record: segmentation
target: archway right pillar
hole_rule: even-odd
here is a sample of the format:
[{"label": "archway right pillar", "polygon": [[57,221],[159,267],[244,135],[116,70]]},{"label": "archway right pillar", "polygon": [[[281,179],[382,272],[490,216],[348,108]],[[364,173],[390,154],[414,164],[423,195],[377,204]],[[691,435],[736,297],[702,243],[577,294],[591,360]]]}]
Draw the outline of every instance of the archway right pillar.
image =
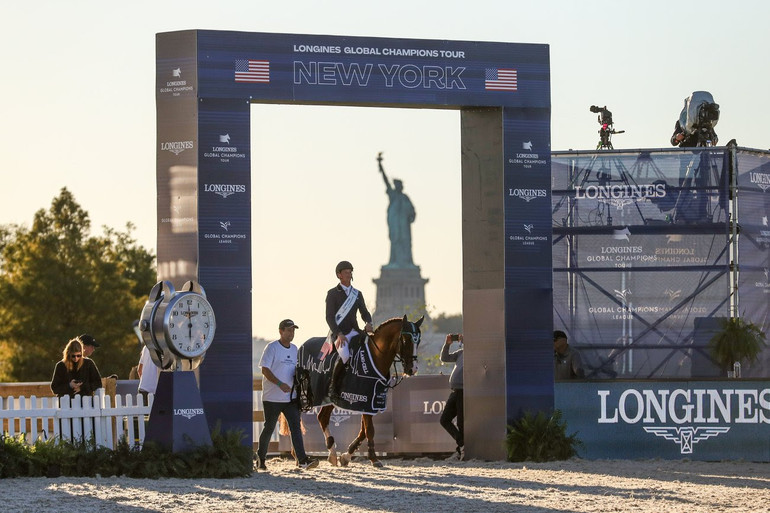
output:
[{"label": "archway right pillar", "polygon": [[466,457],[493,460],[505,459],[505,428],[527,411],[552,411],[554,402],[552,331],[553,327],[550,184],[550,113],[539,109],[471,108],[461,111],[462,154],[462,208],[464,375],[465,445]]}]

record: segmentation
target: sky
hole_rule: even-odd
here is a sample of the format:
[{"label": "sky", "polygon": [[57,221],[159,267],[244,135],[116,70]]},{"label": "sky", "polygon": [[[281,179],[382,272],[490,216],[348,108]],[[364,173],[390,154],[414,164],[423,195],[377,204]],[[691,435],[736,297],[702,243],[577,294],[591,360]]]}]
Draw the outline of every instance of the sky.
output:
[{"label": "sky", "polygon": [[[551,150],[593,149],[599,125],[590,105],[606,106],[613,113],[616,130],[626,130],[612,139],[616,148],[666,148],[685,98],[694,90],[711,91],[722,112],[716,130],[722,145],[735,138],[741,147],[770,149],[770,103],[767,99],[770,2],[703,2],[510,1],[401,1],[379,2],[302,0],[275,2],[251,0],[222,2],[137,1],[121,4],[93,0],[33,1],[6,3],[0,23],[0,92],[4,100],[0,117],[0,224],[30,225],[36,211],[46,208],[65,186],[92,220],[92,234],[100,234],[103,226],[121,230],[133,222],[134,236],[141,245],[156,252],[155,33],[192,29],[549,44],[551,68]],[[307,337],[326,334],[322,305],[326,291],[336,283],[333,268],[341,258],[354,262],[354,282],[373,308],[376,291],[372,282],[388,259],[385,187],[377,170],[376,155],[382,150],[388,177],[401,179],[418,213],[413,228],[413,258],[428,281],[426,295],[430,313],[455,313],[462,311],[459,112],[450,111],[271,105],[252,106],[252,168],[271,170],[252,177],[253,336],[276,337],[278,320],[291,316]],[[324,212],[329,200],[344,193],[360,206],[360,220],[345,229],[354,235],[348,247],[333,247],[340,226]]]}]

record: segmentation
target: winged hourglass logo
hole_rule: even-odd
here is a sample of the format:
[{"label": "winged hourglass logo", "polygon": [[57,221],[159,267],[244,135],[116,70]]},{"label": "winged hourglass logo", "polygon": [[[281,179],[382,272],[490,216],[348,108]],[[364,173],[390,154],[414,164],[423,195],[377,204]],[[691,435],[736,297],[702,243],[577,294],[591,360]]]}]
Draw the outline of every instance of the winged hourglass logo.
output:
[{"label": "winged hourglass logo", "polygon": [[728,432],[731,427],[683,427],[666,426],[662,427],[644,427],[644,431],[680,444],[680,454],[692,454],[694,444],[706,439]]}]

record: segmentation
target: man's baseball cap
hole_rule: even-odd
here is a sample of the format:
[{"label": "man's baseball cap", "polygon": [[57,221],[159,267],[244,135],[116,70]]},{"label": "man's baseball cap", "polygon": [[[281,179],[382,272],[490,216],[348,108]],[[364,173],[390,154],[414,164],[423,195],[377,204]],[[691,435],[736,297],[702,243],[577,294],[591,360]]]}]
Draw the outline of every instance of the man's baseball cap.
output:
[{"label": "man's baseball cap", "polygon": [[82,343],[80,344],[96,347],[100,347],[100,344],[96,342],[96,340],[91,335],[87,334],[82,334],[78,336],[78,340]]},{"label": "man's baseball cap", "polygon": [[279,329],[294,328],[299,330],[299,326],[294,323],[291,319],[285,319],[281,321],[279,325]]}]

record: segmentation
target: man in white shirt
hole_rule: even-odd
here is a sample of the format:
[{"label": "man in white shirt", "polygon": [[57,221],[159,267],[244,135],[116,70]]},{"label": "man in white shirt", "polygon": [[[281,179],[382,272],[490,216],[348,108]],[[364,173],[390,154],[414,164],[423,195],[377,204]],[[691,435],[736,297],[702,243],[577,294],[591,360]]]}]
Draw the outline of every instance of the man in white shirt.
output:
[{"label": "man in white shirt", "polygon": [[318,467],[318,461],[308,457],[305,453],[300,421],[300,410],[295,400],[296,391],[292,397],[292,387],[297,361],[298,347],[292,343],[295,332],[299,327],[290,319],[285,319],[279,323],[280,339],[273,341],[265,347],[260,362],[263,377],[262,382],[262,397],[265,420],[263,429],[260,435],[257,455],[259,470],[266,470],[265,459],[267,454],[268,446],[280,414],[283,413],[286,419],[291,433],[292,443],[297,459],[299,467],[303,469]]}]

